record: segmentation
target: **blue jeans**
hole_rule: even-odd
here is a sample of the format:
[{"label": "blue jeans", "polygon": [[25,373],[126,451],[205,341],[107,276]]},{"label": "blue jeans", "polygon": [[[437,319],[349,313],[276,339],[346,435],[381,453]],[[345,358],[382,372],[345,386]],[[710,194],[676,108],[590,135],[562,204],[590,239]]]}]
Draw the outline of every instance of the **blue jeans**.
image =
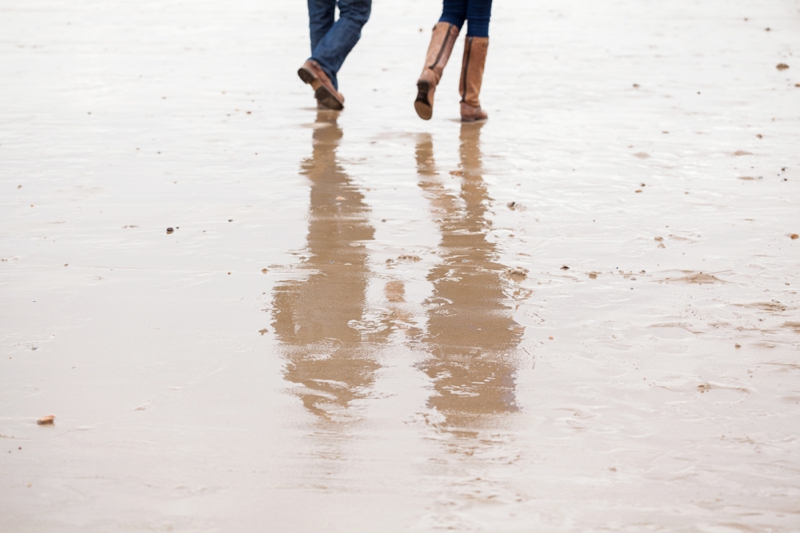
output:
[{"label": "blue jeans", "polygon": [[[361,29],[368,20],[370,15],[372,0],[308,0],[309,23],[312,53],[310,59],[315,60],[330,78],[334,86],[338,91],[338,83],[337,74],[345,60],[347,56],[361,37]],[[339,19],[335,21],[335,10],[338,3]]]},{"label": "blue jeans", "polygon": [[488,31],[491,14],[492,0],[443,0],[443,12],[439,22],[446,22],[454,25],[461,29],[465,21],[468,21],[467,37],[489,37]]}]

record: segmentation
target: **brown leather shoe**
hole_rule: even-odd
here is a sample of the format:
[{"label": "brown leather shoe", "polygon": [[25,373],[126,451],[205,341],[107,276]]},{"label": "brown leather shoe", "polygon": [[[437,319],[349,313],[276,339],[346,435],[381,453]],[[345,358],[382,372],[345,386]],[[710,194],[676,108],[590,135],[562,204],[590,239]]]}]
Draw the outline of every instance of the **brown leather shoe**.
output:
[{"label": "brown leather shoe", "polygon": [[298,75],[305,84],[310,84],[315,91],[315,97],[319,105],[328,109],[336,110],[340,110],[344,108],[344,96],[335,89],[329,77],[325,73],[316,61],[312,60],[307,60],[298,71]]},{"label": "brown leather shoe", "polygon": [[488,119],[488,114],[479,106],[475,107],[465,103],[466,102],[461,102],[460,105],[461,121],[466,123],[468,122],[483,121]]},{"label": "brown leather shoe", "polygon": [[462,99],[460,105],[461,117],[463,122],[472,122],[488,119],[488,114],[481,109],[479,98],[489,42],[489,37],[466,37],[460,83],[460,92]]},{"label": "brown leather shoe", "polygon": [[458,28],[451,23],[439,22],[434,27],[426,58],[425,66],[417,83],[418,93],[414,106],[417,113],[423,120],[428,120],[432,117],[434,92],[443,74],[444,69],[449,59],[456,39],[459,33]]}]

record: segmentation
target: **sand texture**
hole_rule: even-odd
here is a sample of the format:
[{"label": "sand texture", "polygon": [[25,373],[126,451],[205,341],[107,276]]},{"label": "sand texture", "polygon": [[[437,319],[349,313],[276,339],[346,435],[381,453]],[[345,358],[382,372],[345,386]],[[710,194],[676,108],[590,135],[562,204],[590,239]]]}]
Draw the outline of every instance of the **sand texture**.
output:
[{"label": "sand texture", "polygon": [[786,533],[800,531],[800,5],[796,0],[496,1],[481,102],[491,117],[485,124],[460,124],[458,85],[463,36],[437,89],[433,120],[422,122],[414,112],[415,85],[440,4],[421,0],[374,2],[372,18],[339,76],[344,112],[317,111],[311,91],[295,74],[308,53],[306,2],[175,0],[0,0],[0,529],[1,533],[220,532],[543,532]]}]

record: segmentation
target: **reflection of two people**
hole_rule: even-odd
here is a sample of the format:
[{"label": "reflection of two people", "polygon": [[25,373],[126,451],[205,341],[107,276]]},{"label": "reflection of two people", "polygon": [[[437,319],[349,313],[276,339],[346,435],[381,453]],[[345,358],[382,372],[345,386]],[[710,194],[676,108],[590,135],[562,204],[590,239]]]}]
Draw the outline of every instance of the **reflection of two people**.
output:
[{"label": "reflection of two people", "polygon": [[416,153],[420,185],[430,202],[433,218],[438,223],[440,232],[439,261],[428,277],[433,286],[424,341],[429,354],[421,369],[432,379],[436,393],[429,401],[429,405],[443,414],[448,428],[456,430],[479,425],[486,416],[516,411],[515,394],[515,350],[522,338],[523,328],[514,321],[511,310],[506,303],[508,281],[503,277],[506,268],[498,262],[496,246],[487,239],[491,224],[486,217],[490,199],[483,177],[480,137],[482,123],[461,125],[459,153],[461,165],[459,193],[450,191],[434,172],[433,145],[430,135],[423,136],[417,144]]},{"label": "reflection of two people", "polygon": [[336,151],[343,132],[336,123],[337,113],[330,111],[319,111],[314,125],[312,154],[302,163],[302,172],[310,181],[310,200],[307,244],[301,269],[307,273],[306,279],[282,282],[274,291],[274,328],[287,351],[286,379],[304,386],[299,393],[307,409],[325,418],[343,414],[352,401],[365,397],[374,380],[374,372],[379,366],[368,343],[363,342],[362,333],[350,326],[363,320],[369,274],[367,263],[368,255],[362,243],[373,239],[374,230],[369,221],[369,210],[362,195],[338,163]]},{"label": "reflection of two people", "polygon": [[[434,172],[433,145],[429,134],[417,143],[416,152],[420,183],[442,235],[438,251],[439,262],[427,276],[433,287],[425,334],[420,338],[429,354],[420,368],[432,379],[435,391],[428,404],[444,415],[447,427],[455,429],[478,425],[486,416],[515,411],[514,352],[522,337],[522,328],[513,319],[507,302],[505,267],[497,262],[497,247],[486,238],[491,225],[486,216],[490,199],[484,182],[479,141],[481,124],[464,124],[460,136],[461,182],[458,194],[447,189]],[[274,290],[274,328],[287,353],[286,380],[303,386],[299,393],[306,408],[325,419],[344,414],[352,402],[368,395],[379,366],[375,358],[376,344],[387,342],[392,327],[366,337],[356,326],[364,322],[367,288],[370,275],[367,250],[361,245],[375,236],[364,197],[339,165],[336,152],[342,134],[333,111],[320,111],[314,128],[312,153],[301,166],[311,185],[307,245],[301,270],[308,274],[302,279],[282,282]],[[389,282],[386,292],[388,301],[402,301],[402,282]]]}]

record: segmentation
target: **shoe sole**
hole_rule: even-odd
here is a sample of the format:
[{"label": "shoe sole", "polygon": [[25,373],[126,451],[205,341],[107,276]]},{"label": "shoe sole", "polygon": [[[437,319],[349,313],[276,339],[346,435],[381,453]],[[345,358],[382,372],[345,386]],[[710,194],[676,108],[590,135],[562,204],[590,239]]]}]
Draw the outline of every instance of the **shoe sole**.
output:
[{"label": "shoe sole", "polygon": [[315,91],[315,97],[319,103],[327,109],[338,110],[342,110],[344,106],[342,104],[319,80],[312,72],[304,68],[300,68],[298,71],[298,75],[303,82],[312,86]]},{"label": "shoe sole", "polygon": [[417,85],[418,89],[418,94],[414,103],[414,107],[419,117],[425,120],[430,120],[434,111],[428,99],[428,94],[430,90],[430,82],[420,80]]}]

